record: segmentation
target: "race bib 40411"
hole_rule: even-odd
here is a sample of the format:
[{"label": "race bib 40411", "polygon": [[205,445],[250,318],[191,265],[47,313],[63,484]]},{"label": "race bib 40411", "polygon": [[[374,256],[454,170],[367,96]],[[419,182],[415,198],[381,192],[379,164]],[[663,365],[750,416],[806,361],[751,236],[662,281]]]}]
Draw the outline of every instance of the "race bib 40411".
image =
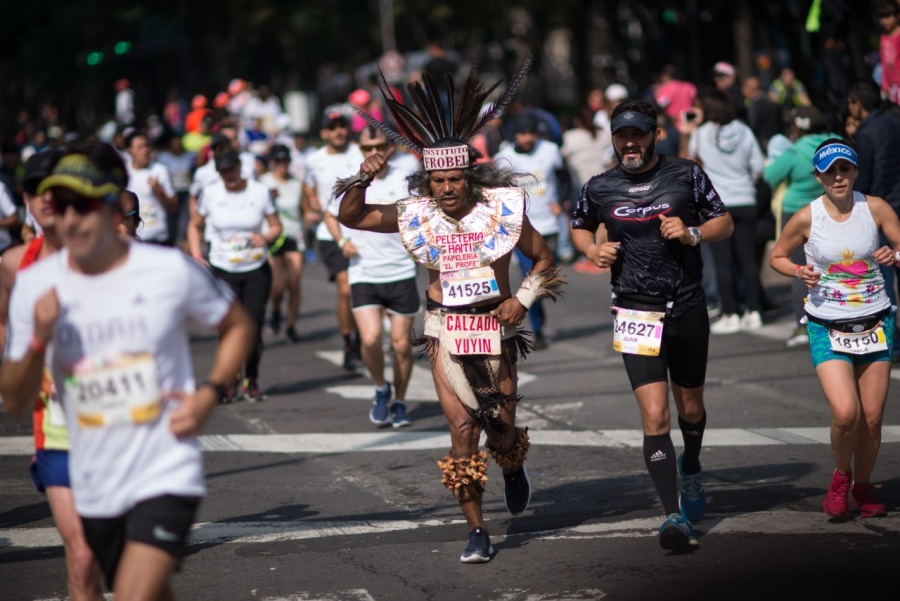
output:
[{"label": "race bib 40411", "polygon": [[661,348],[664,312],[642,311],[620,308],[616,308],[614,319],[614,328],[613,349],[618,352],[650,356],[658,356]]},{"label": "race bib 40411", "polygon": [[143,423],[155,420],[160,414],[162,400],[154,357],[148,353],[118,355],[102,363],[101,367],[77,369],[65,382],[68,402],[74,402],[79,427],[100,427],[124,423]]}]

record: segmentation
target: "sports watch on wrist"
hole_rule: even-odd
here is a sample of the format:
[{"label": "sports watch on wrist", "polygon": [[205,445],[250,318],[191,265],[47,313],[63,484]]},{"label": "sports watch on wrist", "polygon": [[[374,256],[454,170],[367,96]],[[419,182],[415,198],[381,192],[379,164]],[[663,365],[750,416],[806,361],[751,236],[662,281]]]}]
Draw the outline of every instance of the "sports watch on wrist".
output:
[{"label": "sports watch on wrist", "polygon": [[691,246],[696,246],[700,244],[702,236],[699,228],[695,227],[689,227],[688,232],[692,239]]}]

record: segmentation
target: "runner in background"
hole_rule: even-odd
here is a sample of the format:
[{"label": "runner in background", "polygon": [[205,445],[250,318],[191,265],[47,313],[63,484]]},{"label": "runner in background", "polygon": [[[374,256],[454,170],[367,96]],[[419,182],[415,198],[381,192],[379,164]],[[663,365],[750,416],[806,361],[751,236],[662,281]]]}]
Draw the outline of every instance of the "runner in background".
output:
[{"label": "runner in background", "polygon": [[282,322],[282,306],[285,290],[287,294],[287,314],[285,336],[291,343],[298,343],[301,339],[294,326],[299,316],[301,304],[301,281],[303,270],[305,249],[303,219],[301,206],[302,182],[293,176],[290,170],[291,156],[289,149],[283,145],[274,145],[268,157],[270,170],[260,178],[260,182],[269,189],[272,194],[283,229],[282,233],[269,248],[270,262],[272,269],[271,314],[270,323],[273,333],[279,334]]}]

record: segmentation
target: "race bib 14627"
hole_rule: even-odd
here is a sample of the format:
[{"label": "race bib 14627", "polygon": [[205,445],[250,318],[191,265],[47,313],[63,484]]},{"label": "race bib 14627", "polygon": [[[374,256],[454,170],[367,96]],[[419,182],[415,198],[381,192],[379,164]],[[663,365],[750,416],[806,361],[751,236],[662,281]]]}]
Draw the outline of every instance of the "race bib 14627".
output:
[{"label": "race bib 14627", "polygon": [[664,312],[642,311],[630,309],[616,308],[614,319],[614,328],[613,349],[617,352],[650,356],[658,356],[661,348]]}]

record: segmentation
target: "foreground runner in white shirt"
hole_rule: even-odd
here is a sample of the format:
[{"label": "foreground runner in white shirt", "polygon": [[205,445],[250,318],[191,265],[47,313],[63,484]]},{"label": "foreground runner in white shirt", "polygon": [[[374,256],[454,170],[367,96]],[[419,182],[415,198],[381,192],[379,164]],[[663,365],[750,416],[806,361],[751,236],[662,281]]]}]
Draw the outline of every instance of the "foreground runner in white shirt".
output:
[{"label": "foreground runner in white shirt", "polygon": [[[225,285],[179,251],[129,241],[117,234],[117,196],[126,183],[125,168],[112,147],[98,142],[65,155],[39,187],[39,193],[49,190],[58,216],[57,229],[65,248],[18,274],[10,302],[7,360],[0,375],[0,390],[5,402],[16,405],[29,402],[38,394],[45,360],[57,384],[71,438],[70,474],[75,503],[89,544],[116,599],[143,600],[171,599],[170,578],[178,567],[185,540],[205,489],[201,453],[196,437],[222,395],[227,382],[249,352],[253,331],[252,322]],[[219,330],[220,344],[208,379],[198,386],[193,375],[186,322],[190,319]]]}]

